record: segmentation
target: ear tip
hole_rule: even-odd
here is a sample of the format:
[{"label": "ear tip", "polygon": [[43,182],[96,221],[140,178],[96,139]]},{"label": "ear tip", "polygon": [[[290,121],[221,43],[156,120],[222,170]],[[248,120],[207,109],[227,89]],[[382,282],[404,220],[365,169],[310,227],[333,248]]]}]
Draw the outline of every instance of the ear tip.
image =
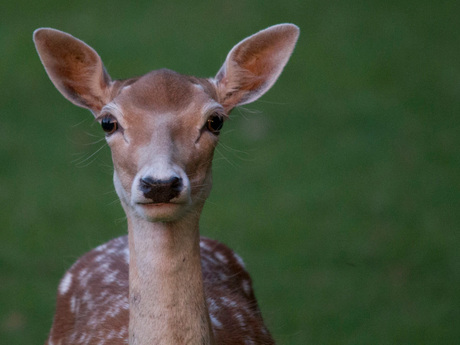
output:
[{"label": "ear tip", "polygon": [[34,29],[33,36],[33,40],[34,42],[38,42],[43,40],[52,35],[65,35],[65,33],[59,30],[51,28],[46,27],[42,27],[35,30]]},{"label": "ear tip", "polygon": [[300,34],[300,29],[297,25],[290,23],[283,23],[281,24],[276,25],[273,27],[276,27],[290,34],[295,37],[296,41]]},{"label": "ear tip", "polygon": [[39,28],[35,30],[34,29],[33,36],[33,41],[36,42],[40,40],[43,35],[45,30],[47,30],[44,28]]},{"label": "ear tip", "polygon": [[282,23],[277,25],[288,28],[297,32],[301,31],[300,30],[300,29],[296,24],[290,23]]}]

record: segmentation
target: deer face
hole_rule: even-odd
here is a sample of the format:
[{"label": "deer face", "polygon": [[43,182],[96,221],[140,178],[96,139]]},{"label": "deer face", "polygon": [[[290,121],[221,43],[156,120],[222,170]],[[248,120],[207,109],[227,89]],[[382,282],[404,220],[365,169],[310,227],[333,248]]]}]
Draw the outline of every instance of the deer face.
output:
[{"label": "deer face", "polygon": [[191,208],[201,207],[210,192],[212,181],[211,166],[214,149],[218,141],[219,131],[225,116],[224,109],[213,97],[208,81],[183,76],[168,70],[158,70],[133,81],[126,86],[120,86],[116,96],[102,108],[96,118],[101,124],[106,132],[106,139],[111,148],[114,166],[114,181],[117,192],[125,208],[150,221],[167,221],[176,219]]}]

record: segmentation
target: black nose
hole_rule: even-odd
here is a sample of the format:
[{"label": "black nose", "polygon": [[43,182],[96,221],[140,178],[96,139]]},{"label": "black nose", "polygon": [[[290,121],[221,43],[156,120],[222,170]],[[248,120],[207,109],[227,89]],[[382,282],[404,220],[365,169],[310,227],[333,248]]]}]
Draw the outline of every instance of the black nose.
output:
[{"label": "black nose", "polygon": [[182,180],[181,178],[175,176],[167,180],[156,180],[149,176],[140,179],[139,190],[144,194],[145,198],[151,199],[153,203],[166,203],[171,201],[171,200],[179,195],[183,187]]}]

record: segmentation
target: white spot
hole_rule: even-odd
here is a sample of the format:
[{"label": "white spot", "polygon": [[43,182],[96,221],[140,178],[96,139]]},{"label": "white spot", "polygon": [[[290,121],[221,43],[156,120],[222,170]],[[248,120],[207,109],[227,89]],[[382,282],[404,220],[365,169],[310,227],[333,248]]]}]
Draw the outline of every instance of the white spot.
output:
[{"label": "white spot", "polygon": [[129,251],[128,247],[125,247],[123,250],[122,255],[123,253],[124,258],[126,263],[129,264]]},{"label": "white spot", "polygon": [[124,305],[123,301],[114,301],[111,307],[106,311],[106,315],[111,316],[109,317],[114,317],[118,314],[119,314],[122,309]]},{"label": "white spot", "polygon": [[94,307],[94,296],[87,290],[86,290],[81,298],[82,301],[87,304],[87,308],[88,310],[92,310]]},{"label": "white spot", "polygon": [[72,283],[72,274],[69,272],[68,271],[62,280],[59,286],[59,293],[62,295],[66,294],[68,291]]},{"label": "white spot", "polygon": [[72,313],[75,313],[76,309],[76,297],[74,294],[71,298],[70,303],[70,308]]},{"label": "white spot", "polygon": [[83,279],[83,278],[86,274],[87,273],[87,269],[86,268],[82,270],[81,270],[79,274],[79,279]]},{"label": "white spot", "polygon": [[92,278],[93,272],[88,272],[88,268],[87,270],[86,268],[79,272],[79,283],[81,287],[86,288],[90,279]]},{"label": "white spot", "polygon": [[209,310],[211,313],[218,310],[219,309],[214,299],[208,298],[208,306]]},{"label": "white spot", "polygon": [[109,256],[117,252],[118,249],[115,247],[109,247],[105,250],[105,254]]},{"label": "white spot", "polygon": [[109,284],[113,283],[116,279],[116,277],[118,273],[118,271],[112,271],[112,272],[105,274],[103,281],[104,284]]},{"label": "white spot", "polygon": [[234,253],[233,253],[235,258],[241,267],[245,268],[245,265],[243,260],[238,254]]},{"label": "white spot", "polygon": [[249,296],[251,292],[251,288],[248,280],[243,280],[242,285],[244,292]]},{"label": "white spot", "polygon": [[78,338],[80,344],[81,343],[84,341],[84,340],[86,336],[86,333],[80,333],[79,340]]},{"label": "white spot", "polygon": [[116,337],[116,332],[113,330],[112,330],[107,334],[106,338],[108,339],[112,339]]},{"label": "white spot", "polygon": [[124,298],[123,297],[123,302],[122,307],[123,309],[128,310],[129,308],[129,304],[128,299]]},{"label": "white spot", "polygon": [[107,243],[103,244],[95,248],[94,250],[100,252],[104,252],[107,247]]},{"label": "white spot", "polygon": [[[105,274],[109,269],[110,267],[110,263],[108,262],[104,262],[104,263],[98,266],[95,270],[96,271],[99,273]],[[90,276],[92,274],[91,271],[88,275]],[[86,275],[86,272],[85,273]]]},{"label": "white spot", "polygon": [[225,264],[229,263],[228,262],[228,259],[220,252],[216,252],[215,255],[219,261],[220,261]]},{"label": "white spot", "polygon": [[222,328],[223,326],[221,322],[214,316],[212,315],[210,315],[211,321],[213,326],[217,328]]},{"label": "white spot", "polygon": [[201,86],[203,85],[197,84],[193,84],[194,87],[201,91],[204,91],[203,87]]},{"label": "white spot", "polygon": [[201,240],[200,242],[200,246],[201,248],[206,250],[208,251],[212,250],[211,249],[206,242],[206,241]]},{"label": "white spot", "polygon": [[237,303],[229,298],[224,296],[220,298],[223,304],[224,305],[228,307],[234,308],[237,307]]},{"label": "white spot", "polygon": [[103,254],[96,256],[94,260],[96,263],[99,263],[105,259],[107,257]]},{"label": "white spot", "polygon": [[235,315],[237,320],[238,320],[239,323],[241,328],[244,329],[245,329],[247,325],[244,318],[242,314],[239,313]]}]

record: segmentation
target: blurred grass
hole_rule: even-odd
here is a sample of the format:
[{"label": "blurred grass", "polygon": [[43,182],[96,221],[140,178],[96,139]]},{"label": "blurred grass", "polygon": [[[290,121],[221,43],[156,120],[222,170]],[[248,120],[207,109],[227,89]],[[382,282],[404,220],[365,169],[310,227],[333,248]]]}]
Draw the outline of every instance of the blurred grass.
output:
[{"label": "blurred grass", "polygon": [[198,76],[214,76],[232,46],[248,35],[275,23],[292,22],[300,26],[302,33],[294,55],[273,90],[256,103],[234,111],[224,131],[214,164],[214,189],[202,218],[202,234],[225,242],[243,256],[255,282],[256,292],[268,324],[279,344],[457,344],[460,338],[460,256],[459,252],[460,198],[460,101],[460,41],[459,2],[449,1],[274,1],[139,1],[135,4],[116,0],[92,2],[25,1],[3,2],[0,6],[0,115],[0,201],[0,337],[2,344],[28,344],[44,342],[51,323],[58,280],[73,261],[87,250],[126,231],[123,213],[113,191],[111,161],[107,147],[96,141],[102,136],[89,113],[77,108],[61,97],[47,78],[30,39],[34,28],[48,26],[67,31],[89,43],[99,52],[113,78],[125,78],[163,67]]}]

